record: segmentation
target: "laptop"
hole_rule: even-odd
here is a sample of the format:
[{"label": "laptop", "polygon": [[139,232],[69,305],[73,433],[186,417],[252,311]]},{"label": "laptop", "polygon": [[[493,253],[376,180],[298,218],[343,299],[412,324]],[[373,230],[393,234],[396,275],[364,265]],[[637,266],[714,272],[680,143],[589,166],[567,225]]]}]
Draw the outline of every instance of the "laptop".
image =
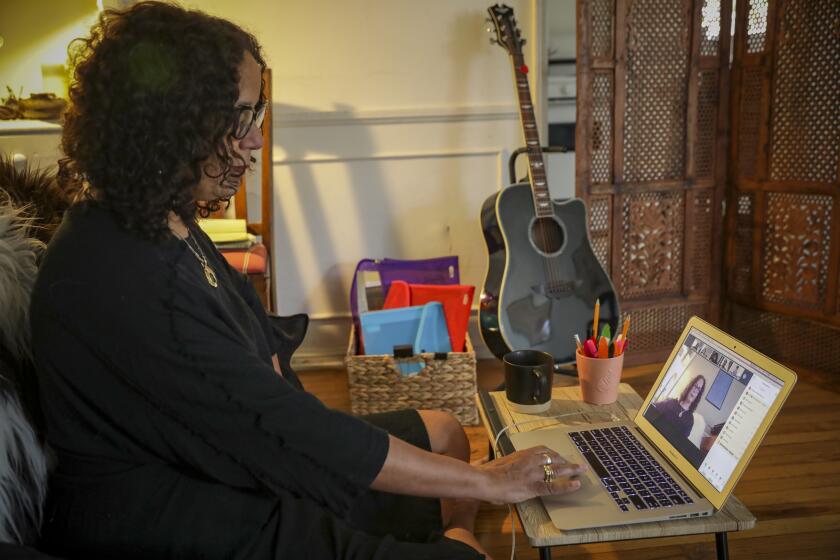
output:
[{"label": "laptop", "polygon": [[539,445],[549,446],[570,462],[588,464],[589,470],[578,477],[581,482],[580,490],[565,495],[542,497],[543,503],[553,523],[562,530],[569,530],[704,516],[711,515],[723,506],[796,382],[795,373],[697,317],[691,317],[641,408],[632,421],[572,425],[510,434],[512,445],[519,450]]}]

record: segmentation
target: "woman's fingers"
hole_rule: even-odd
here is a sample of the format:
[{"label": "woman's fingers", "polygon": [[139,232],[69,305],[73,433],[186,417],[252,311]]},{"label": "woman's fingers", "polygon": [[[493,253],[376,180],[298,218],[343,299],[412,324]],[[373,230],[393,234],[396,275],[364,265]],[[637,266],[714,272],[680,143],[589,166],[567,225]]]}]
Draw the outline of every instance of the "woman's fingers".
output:
[{"label": "woman's fingers", "polygon": [[546,494],[553,495],[563,494],[573,492],[581,488],[581,481],[572,479],[563,479],[561,480],[556,480],[550,484],[546,484]]},{"label": "woman's fingers", "polygon": [[575,464],[571,463],[564,463],[566,464],[555,465],[551,465],[555,477],[560,476],[571,476],[585,472],[588,470],[586,465]]},{"label": "woman's fingers", "polygon": [[498,483],[490,483],[494,489],[489,500],[498,503],[517,503],[533,497],[551,494],[560,494],[575,491],[580,487],[580,482],[568,479],[587,470],[585,465],[571,463],[555,451],[543,445],[516,452],[478,467],[489,473]]},{"label": "woman's fingers", "polygon": [[569,464],[567,460],[554,450],[544,446],[538,446],[524,451],[524,453],[530,454],[540,468],[544,465],[549,465],[554,470],[561,466]]},{"label": "woman's fingers", "polygon": [[541,458],[543,463],[554,464],[561,464],[567,462],[559,453],[545,446],[539,446],[526,450]]},{"label": "woman's fingers", "polygon": [[566,464],[558,468],[552,469],[553,475],[549,478],[544,470],[543,477],[534,485],[539,495],[555,495],[573,492],[581,488],[582,482],[577,476],[586,471],[586,467],[582,465],[572,464]]}]

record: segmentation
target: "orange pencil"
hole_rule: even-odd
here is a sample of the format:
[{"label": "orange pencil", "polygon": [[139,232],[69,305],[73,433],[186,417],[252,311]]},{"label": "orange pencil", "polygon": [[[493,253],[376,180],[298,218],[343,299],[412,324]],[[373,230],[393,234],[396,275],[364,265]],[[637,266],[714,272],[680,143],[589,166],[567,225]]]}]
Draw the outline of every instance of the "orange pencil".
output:
[{"label": "orange pencil", "polygon": [[620,333],[616,335],[612,341],[613,346],[613,350],[614,356],[618,356],[620,353],[621,344],[623,343],[623,337]]},{"label": "orange pencil", "polygon": [[593,339],[597,344],[598,336],[598,327],[600,307],[600,302],[597,298],[594,310],[593,327]]},{"label": "orange pencil", "polygon": [[630,318],[629,317],[625,319],[622,332],[622,337],[625,341],[626,340],[630,322]]},{"label": "orange pencil", "polygon": [[631,341],[627,340],[622,340],[621,343],[621,352],[619,355],[620,357],[623,353],[624,355],[624,351],[627,350],[627,344]]},{"label": "orange pencil", "polygon": [[598,350],[598,358],[608,358],[609,356],[608,343],[605,337],[601,336],[599,339]]}]

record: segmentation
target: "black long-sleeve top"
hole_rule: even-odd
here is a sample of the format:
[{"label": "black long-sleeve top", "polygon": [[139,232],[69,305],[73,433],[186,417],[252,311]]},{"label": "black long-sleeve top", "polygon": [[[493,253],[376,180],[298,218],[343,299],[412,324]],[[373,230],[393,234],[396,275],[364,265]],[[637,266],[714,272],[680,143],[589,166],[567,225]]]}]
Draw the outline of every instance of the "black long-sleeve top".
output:
[{"label": "black long-sleeve top", "polygon": [[[118,227],[108,212],[90,201],[72,207],[45,254],[32,298],[31,315],[33,348],[49,442],[58,457],[58,471],[50,489],[60,503],[52,515],[65,516],[64,532],[95,530],[97,519],[77,521],[76,516],[96,516],[107,525],[114,510],[104,506],[111,495],[148,496],[150,508],[161,508],[175,524],[181,507],[174,497],[185,488],[173,473],[182,473],[191,481],[204,481],[258,496],[292,496],[341,516],[351,506],[355,493],[369,485],[381,469],[388,451],[387,433],[357,418],[326,408],[318,399],[278,375],[272,367],[272,335],[254,290],[246,280],[228,266],[207,237],[193,225],[190,242],[198,243],[220,279],[218,288],[210,286],[195,255],[183,241],[174,237],[162,243],[147,241]],[[107,544],[110,537],[95,534],[81,537]],[[78,489],[89,482],[98,488],[90,494]],[[131,525],[144,518],[121,513]],[[172,494],[157,496],[165,485],[172,485]]]}]

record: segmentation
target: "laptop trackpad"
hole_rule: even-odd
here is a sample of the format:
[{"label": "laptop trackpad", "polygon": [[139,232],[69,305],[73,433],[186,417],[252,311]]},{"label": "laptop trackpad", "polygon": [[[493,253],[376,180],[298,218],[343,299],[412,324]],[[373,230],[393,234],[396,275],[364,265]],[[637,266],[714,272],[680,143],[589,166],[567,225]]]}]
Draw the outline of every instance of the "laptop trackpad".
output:
[{"label": "laptop trackpad", "polygon": [[591,472],[581,474],[571,477],[571,480],[577,480],[581,482],[581,487],[573,493],[574,501],[581,501],[598,495],[602,495],[604,491],[602,485],[598,482],[593,480]]},{"label": "laptop trackpad", "polygon": [[545,446],[557,451],[567,462],[586,465],[589,469],[585,472],[570,478],[581,481],[581,486],[578,490],[565,494],[543,497],[547,502],[594,506],[598,503],[606,503],[610,498],[592,470],[563,430],[551,429],[553,430],[536,430],[528,432],[510,434],[511,441],[517,451],[537,446]]}]

